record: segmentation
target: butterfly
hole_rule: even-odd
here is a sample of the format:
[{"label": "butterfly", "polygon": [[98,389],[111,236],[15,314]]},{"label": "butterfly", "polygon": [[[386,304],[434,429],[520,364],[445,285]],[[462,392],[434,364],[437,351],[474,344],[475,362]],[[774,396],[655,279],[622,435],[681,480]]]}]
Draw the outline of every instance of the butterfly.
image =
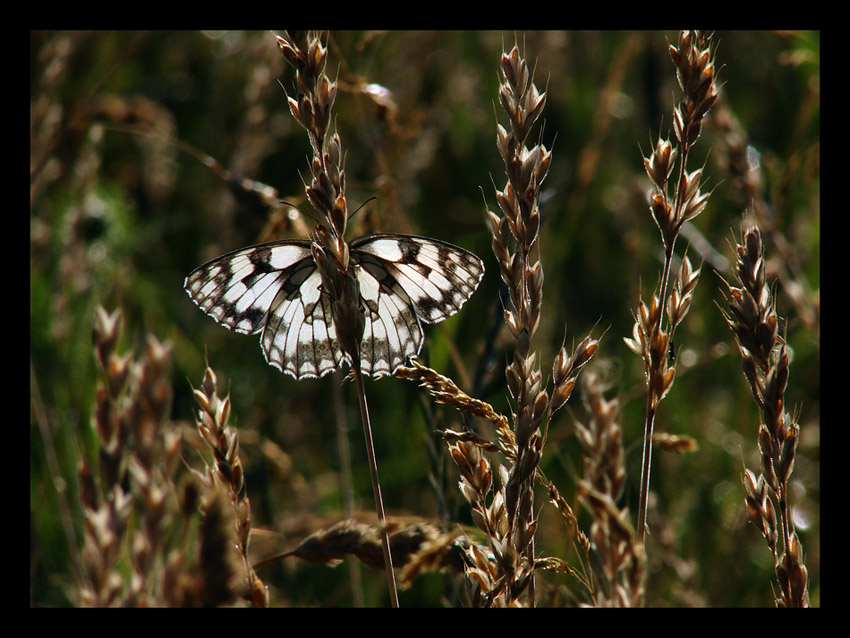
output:
[{"label": "butterfly", "polygon": [[[218,323],[235,332],[246,334],[261,333],[261,347],[268,363],[297,379],[320,377],[351,363],[350,357],[340,345],[332,314],[332,299],[322,287],[321,275],[313,259],[310,239],[289,239],[255,245],[229,252],[197,268],[186,277],[184,287],[194,302]],[[482,260],[467,250],[442,241],[413,235],[375,234],[358,238],[349,243],[350,260],[359,284],[360,307],[366,321],[360,347],[361,370],[364,375],[381,376],[390,374],[420,352],[424,340],[421,322],[436,323],[456,313],[475,291],[485,272]]]}]

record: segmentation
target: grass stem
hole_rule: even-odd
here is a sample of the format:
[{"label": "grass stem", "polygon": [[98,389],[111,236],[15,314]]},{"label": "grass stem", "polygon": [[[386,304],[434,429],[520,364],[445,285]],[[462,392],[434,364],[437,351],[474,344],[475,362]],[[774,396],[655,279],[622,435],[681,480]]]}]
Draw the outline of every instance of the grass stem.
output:
[{"label": "grass stem", "polygon": [[362,374],[357,364],[351,367],[354,372],[367,451],[372,485],[374,494],[382,544],[387,581],[392,607],[399,608],[398,596],[387,529],[376,460],[369,414]]}]

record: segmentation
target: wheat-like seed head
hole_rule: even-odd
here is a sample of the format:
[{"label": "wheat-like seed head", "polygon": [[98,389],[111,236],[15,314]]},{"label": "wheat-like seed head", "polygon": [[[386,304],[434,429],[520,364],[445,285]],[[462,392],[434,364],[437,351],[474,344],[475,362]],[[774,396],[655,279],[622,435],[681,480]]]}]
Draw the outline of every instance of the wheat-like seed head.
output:
[{"label": "wheat-like seed head", "polygon": [[[505,372],[507,387],[513,402],[512,429],[508,428],[508,420],[494,413],[489,405],[469,398],[444,380],[417,370],[416,377],[442,402],[449,403],[464,411],[491,420],[496,426],[500,444],[493,446],[472,433],[448,431],[441,432],[461,473],[460,489],[472,508],[473,520],[488,536],[489,552],[473,550],[468,555],[471,565],[467,570],[467,602],[472,605],[520,605],[519,596],[528,591],[530,605],[534,605],[534,567],[558,563],[534,558],[534,535],[538,525],[533,512],[533,486],[536,480],[542,481],[567,522],[572,537],[579,535],[572,510],[538,469],[545,440],[545,431],[553,414],[569,400],[579,372],[596,351],[599,342],[587,336],[571,354],[562,347],[553,365],[554,388],[550,397],[531,342],[540,324],[544,275],[537,241],[541,225],[539,203],[540,191],[550,167],[552,156],[543,144],[526,145],[532,129],[541,116],[547,95],[536,88],[531,71],[516,45],[501,57],[502,80],[498,99],[507,117],[509,126],[497,125],[497,147],[504,161],[507,183],[495,195],[502,215],[487,210],[494,252],[510,298],[504,308],[504,319],[516,347]],[[498,466],[499,487],[495,488],[494,471],[481,451],[499,448],[511,466]]]},{"label": "wheat-like seed head", "polygon": [[599,378],[592,373],[583,376],[582,395],[589,415],[587,423],[576,422],[576,434],[584,449],[585,476],[579,481],[579,497],[593,515],[590,538],[601,561],[605,584],[604,589],[597,592],[596,603],[600,606],[639,606],[643,604],[644,589],[645,555],[642,545],[638,542],[626,508],[621,508],[617,505],[625,480],[625,457],[622,440],[622,431],[617,420],[619,408],[616,400],[606,400],[603,395]]},{"label": "wheat-like seed head", "polygon": [[[789,357],[784,338],[779,335],[780,320],[775,307],[775,301],[766,280],[762,240],[758,226],[747,217],[743,223],[742,236],[736,247],[737,259],[735,270],[738,286],[724,282],[728,311],[721,310],[738,343],[745,375],[750,385],[753,396],[761,411],[763,420],[758,429],[758,445],[761,455],[761,467],[759,476],[745,468],[742,478],[746,493],[745,504],[750,519],[764,536],[775,558],[775,569],[781,590],[775,604],[782,607],[808,607],[808,572],[803,560],[802,547],[794,527],[788,502],[788,484],[793,468],[800,427],[795,418],[785,410],[785,391],[789,375]],[[779,507],[774,507],[774,497]]]},{"label": "wheat-like seed head", "polygon": [[[171,349],[152,336],[147,338],[143,352],[138,357],[131,351],[121,356],[115,352],[121,320],[120,312],[109,314],[100,307],[96,309],[93,336],[95,355],[107,378],[96,393],[95,424],[101,443],[99,476],[95,476],[88,464],[81,465],[81,498],[86,517],[84,545],[80,557],[85,580],[79,586],[80,603],[87,606],[211,606],[231,603],[239,586],[233,582],[234,571],[232,557],[234,533],[230,508],[223,508],[220,492],[202,494],[192,477],[177,478],[182,444],[181,430],[169,420],[172,394],[170,375]],[[188,555],[184,545],[174,546],[175,539],[183,539],[199,507],[203,510],[197,556]],[[227,403],[215,405],[209,399],[206,406],[221,415],[230,411]]]},{"label": "wheat-like seed head", "polygon": [[331,130],[331,115],[337,92],[337,84],[326,75],[327,47],[323,45],[317,32],[289,31],[285,37],[276,36],[277,43],[285,59],[295,70],[296,97],[288,97],[291,114],[307,131],[313,152],[311,165],[312,181],[306,188],[307,198],[318,214],[318,224],[313,233],[312,254],[322,278],[323,290],[330,296],[336,333],[342,348],[349,357],[354,370],[360,368],[360,345],[365,326],[356,274],[350,266],[349,248],[344,238],[348,216],[345,186],[344,155],[339,135]]},{"label": "wheat-like seed head", "polygon": [[265,607],[268,603],[268,595],[262,582],[248,561],[248,553],[252,519],[243,466],[239,454],[238,431],[229,423],[231,407],[229,396],[219,398],[216,373],[208,366],[200,389],[194,389],[194,396],[200,407],[196,416],[196,424],[202,439],[212,453],[212,462],[203,457],[207,467],[203,479],[209,499],[215,501],[225,497],[233,512],[234,533],[250,598],[254,606]]}]

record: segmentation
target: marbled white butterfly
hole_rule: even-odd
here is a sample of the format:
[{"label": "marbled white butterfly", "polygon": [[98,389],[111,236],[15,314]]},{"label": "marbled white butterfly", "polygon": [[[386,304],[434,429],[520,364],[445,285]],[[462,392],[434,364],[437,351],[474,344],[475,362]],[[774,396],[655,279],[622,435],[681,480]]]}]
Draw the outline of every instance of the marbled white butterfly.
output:
[{"label": "marbled white butterfly", "polygon": [[[321,376],[351,362],[338,341],[332,316],[330,296],[322,290],[322,280],[312,256],[310,240],[289,239],[256,245],[230,252],[197,268],[185,279],[184,286],[188,294],[201,309],[223,326],[243,334],[261,333],[261,346],[268,363],[297,379]],[[359,238],[349,243],[350,256],[360,287],[360,305],[365,317],[365,327],[360,348],[362,374],[377,376],[391,374],[410,357],[419,354],[424,339],[420,321],[436,323],[456,313],[477,288],[484,271],[483,262],[473,253],[448,243],[419,236],[392,234],[377,234]]]}]

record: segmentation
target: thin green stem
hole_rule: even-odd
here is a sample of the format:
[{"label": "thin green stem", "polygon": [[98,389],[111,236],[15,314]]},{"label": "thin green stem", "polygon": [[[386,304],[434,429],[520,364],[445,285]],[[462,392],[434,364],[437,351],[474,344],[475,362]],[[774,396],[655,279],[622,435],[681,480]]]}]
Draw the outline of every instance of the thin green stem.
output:
[{"label": "thin green stem", "polygon": [[[354,513],[354,493],[351,462],[351,454],[348,436],[349,431],[343,397],[343,389],[341,385],[334,384],[333,391],[334,411],[337,416],[337,438],[340,461],[340,477],[341,491],[346,517],[352,518]],[[348,561],[350,584],[352,592],[353,606],[358,609],[364,607],[362,590],[361,563],[352,556]]]},{"label": "thin green stem", "polygon": [[[655,396],[656,385],[650,377],[648,381],[645,426],[643,448],[636,540],[642,547],[645,543],[646,522],[649,490],[652,447],[652,439],[657,411],[657,407],[660,397]],[[660,330],[666,313],[667,292],[672,265],[674,248],[677,235],[675,235],[665,250],[665,261],[661,283],[660,302],[661,306],[657,329]],[[649,362],[648,366],[650,375],[655,374],[656,367],[654,362]],[[672,338],[672,327],[670,337]]]},{"label": "thin green stem", "polygon": [[378,475],[377,462],[375,456],[371,425],[365,392],[365,387],[359,365],[352,366],[354,372],[357,389],[369,463],[372,484],[380,530],[387,580],[392,607],[399,608],[398,596],[385,517]]},{"label": "thin green stem", "polygon": [[650,472],[652,445],[652,438],[656,413],[655,409],[651,407],[652,398],[648,393],[647,402],[647,416],[645,426],[643,451],[639,501],[638,512],[638,519],[637,532],[636,536],[638,544],[644,545],[650,476]]}]

